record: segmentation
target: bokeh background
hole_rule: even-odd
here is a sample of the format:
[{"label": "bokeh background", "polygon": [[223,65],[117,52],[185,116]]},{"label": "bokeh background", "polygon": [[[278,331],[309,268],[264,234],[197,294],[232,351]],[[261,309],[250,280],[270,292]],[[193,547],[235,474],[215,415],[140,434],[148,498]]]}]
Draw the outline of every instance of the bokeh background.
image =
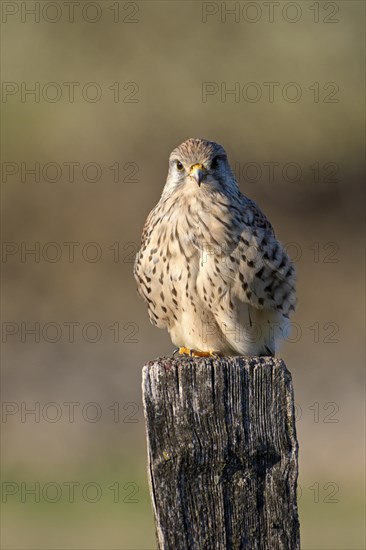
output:
[{"label": "bokeh background", "polygon": [[[153,519],[147,490],[145,439],[141,399],[141,368],[148,360],[173,352],[169,336],[150,325],[145,305],[136,295],[132,269],[145,217],[158,200],[165,181],[169,151],[188,137],[207,137],[225,146],[243,192],[260,203],[297,265],[299,302],[292,333],[280,352],[292,374],[295,391],[300,458],[299,503],[303,549],[364,549],[364,316],[363,188],[364,182],[364,2],[251,2],[203,3],[194,1],[82,2],[2,2],[2,190],[3,230],[2,269],[4,285],[2,307],[2,548],[7,549],[151,549],[155,547]],[[271,81],[275,95],[268,96]]]}]

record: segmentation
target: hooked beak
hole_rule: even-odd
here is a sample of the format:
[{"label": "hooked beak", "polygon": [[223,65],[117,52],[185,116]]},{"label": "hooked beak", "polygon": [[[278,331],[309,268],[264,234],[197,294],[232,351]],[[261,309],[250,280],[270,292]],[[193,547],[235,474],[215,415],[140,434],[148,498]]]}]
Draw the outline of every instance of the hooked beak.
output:
[{"label": "hooked beak", "polygon": [[205,174],[205,170],[202,164],[196,164],[191,167],[190,172],[190,177],[194,178],[199,186],[200,186],[202,181]]}]

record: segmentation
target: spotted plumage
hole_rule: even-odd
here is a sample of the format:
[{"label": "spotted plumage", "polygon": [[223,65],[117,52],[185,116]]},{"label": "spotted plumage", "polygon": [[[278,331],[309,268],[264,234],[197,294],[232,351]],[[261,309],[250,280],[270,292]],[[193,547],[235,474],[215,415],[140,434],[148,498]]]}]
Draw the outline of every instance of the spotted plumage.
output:
[{"label": "spotted plumage", "polygon": [[203,352],[214,352],[226,355],[274,355],[278,339],[287,335],[289,316],[296,304],[294,268],[283,247],[277,240],[270,223],[255,203],[240,192],[227,159],[225,150],[218,144],[201,139],[189,139],[176,148],[170,155],[168,177],[159,202],[150,213],[143,229],[140,250],[136,258],[134,272],[139,293],[147,303],[151,322],[160,328],[167,328],[175,346]]}]

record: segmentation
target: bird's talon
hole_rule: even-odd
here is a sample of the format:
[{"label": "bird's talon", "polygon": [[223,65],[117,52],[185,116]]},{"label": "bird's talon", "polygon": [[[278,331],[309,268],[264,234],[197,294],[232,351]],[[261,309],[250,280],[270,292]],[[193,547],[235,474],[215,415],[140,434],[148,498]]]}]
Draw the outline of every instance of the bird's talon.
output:
[{"label": "bird's talon", "polygon": [[216,358],[219,357],[219,353],[209,350],[211,351],[201,351],[184,347],[180,347],[179,350],[179,354],[182,355],[187,355],[191,357],[212,357]]}]

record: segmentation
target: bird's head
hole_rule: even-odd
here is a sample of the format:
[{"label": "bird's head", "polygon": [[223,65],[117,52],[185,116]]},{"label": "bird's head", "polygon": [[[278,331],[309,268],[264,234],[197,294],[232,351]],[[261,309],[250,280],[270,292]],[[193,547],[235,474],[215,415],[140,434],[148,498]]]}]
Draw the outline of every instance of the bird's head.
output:
[{"label": "bird's head", "polygon": [[169,170],[165,188],[165,192],[171,193],[178,188],[184,188],[189,189],[194,193],[201,193],[208,190],[215,190],[223,192],[227,191],[229,186],[237,186],[227,158],[226,152],[222,146],[214,142],[208,141],[204,139],[192,138],[187,140],[173,150],[169,158]]}]

